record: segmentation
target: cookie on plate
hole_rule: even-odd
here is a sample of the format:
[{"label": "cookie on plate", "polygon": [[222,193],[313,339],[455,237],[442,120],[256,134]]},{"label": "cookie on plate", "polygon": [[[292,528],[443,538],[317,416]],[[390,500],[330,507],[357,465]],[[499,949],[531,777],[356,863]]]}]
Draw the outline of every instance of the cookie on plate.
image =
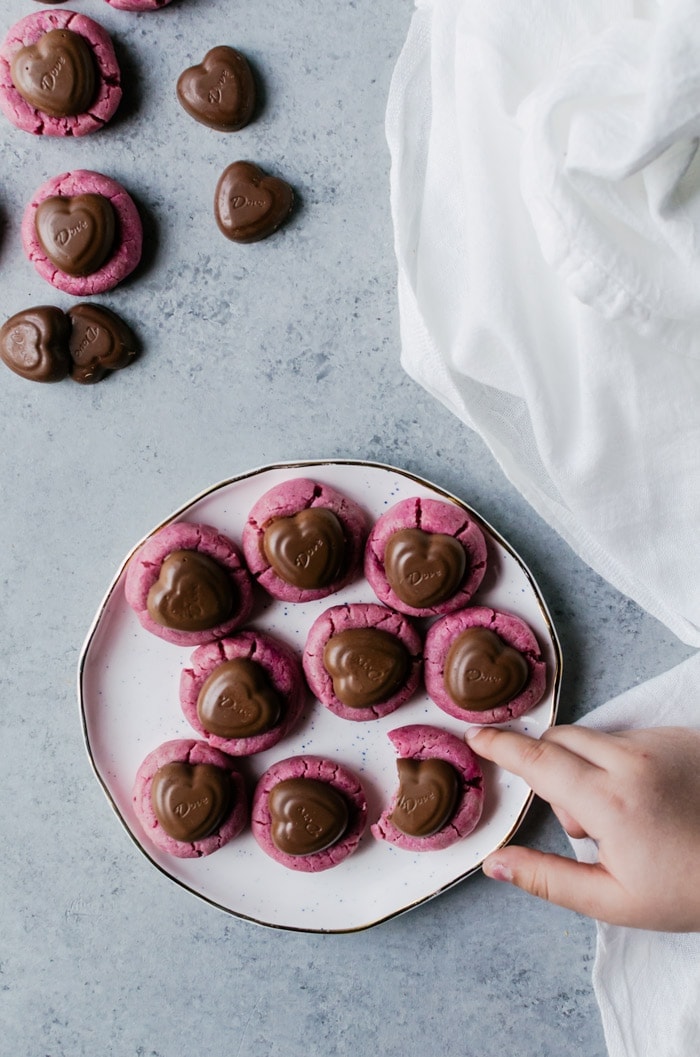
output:
[{"label": "cookie on plate", "polygon": [[293,729],[300,717],[305,701],[306,689],[300,660],[290,647],[269,635],[256,631],[246,631],[200,647],[192,654],[189,666],[181,672],[180,699],[184,714],[195,730],[211,744],[232,756],[252,755],[273,747]]},{"label": "cookie on plate", "polygon": [[473,831],[481,818],[484,798],[483,774],[477,757],[463,740],[450,733],[428,725],[414,724],[388,731],[388,737],[398,752],[397,765],[399,785],[391,803],[371,827],[373,836],[405,850],[423,852],[440,850],[451,846]]},{"label": "cookie on plate", "polygon": [[204,742],[186,739],[176,739],[164,743],[147,755],[138,769],[133,788],[132,800],[137,819],[151,842],[161,850],[179,858],[197,858],[211,854],[239,835],[248,821],[248,808],[243,779],[228,756]]},{"label": "cookie on plate", "polygon": [[526,713],[538,703],[544,694],[546,682],[546,664],[533,631],[523,620],[511,614],[485,607],[469,607],[445,616],[433,624],[426,635],[424,665],[426,689],[432,700],[444,711],[455,718],[478,724],[502,723]]},{"label": "cookie on plate", "polygon": [[445,501],[412,497],[395,504],[377,520],[370,533],[366,546],[364,568],[366,578],[380,601],[386,605],[413,616],[426,617],[453,611],[466,605],[481,583],[486,569],[487,557],[486,541],[480,528],[464,509],[455,504]]},{"label": "cookie on plate", "polygon": [[252,585],[237,544],[210,526],[187,522],[174,522],[157,531],[144,542],[128,562],[125,583],[125,598],[146,630],[171,643],[181,646],[196,646],[227,636],[247,620],[253,605]]},{"label": "cookie on plate", "polygon": [[262,850],[278,863],[292,870],[310,873],[319,872],[337,866],[356,850],[367,823],[367,809],[366,796],[359,780],[351,771],[332,760],[314,756],[299,755],[275,763],[260,778],[254,793],[251,816],[252,831]]},{"label": "cookie on plate", "polygon": [[416,690],[422,667],[422,643],[420,635],[407,617],[376,603],[355,603],[335,606],[324,611],[315,621],[309,631],[303,654],[303,666],[311,691],[330,711],[344,719],[359,721],[375,720],[392,712],[410,698]]},{"label": "cookie on plate", "polygon": [[326,597],[346,586],[361,571],[363,550],[369,520],[359,505],[329,486],[304,478],[295,478],[273,487],[256,502],[249,513],[242,535],[242,545],[250,573],[271,596],[287,602],[305,602]]},{"label": "cookie on plate", "polygon": [[92,19],[69,10],[61,9],[30,14],[10,28],[0,48],[0,109],[17,128],[36,135],[80,137],[101,129],[117,111],[122,95],[120,70],[111,40],[105,29]]},{"label": "cookie on plate", "polygon": [[132,272],[141,258],[143,237],[142,224],[134,202],[124,188],[110,177],[90,170],[74,170],[52,178],[37,189],[24,212],[21,233],[25,253],[41,276],[54,287],[72,295],[88,296],[112,289]]}]

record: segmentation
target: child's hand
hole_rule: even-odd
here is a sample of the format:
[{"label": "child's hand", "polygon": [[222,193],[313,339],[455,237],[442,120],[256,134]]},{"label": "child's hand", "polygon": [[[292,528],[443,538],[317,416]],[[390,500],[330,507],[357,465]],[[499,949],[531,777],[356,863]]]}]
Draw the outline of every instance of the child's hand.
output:
[{"label": "child's hand", "polygon": [[666,931],[700,931],[700,731],[669,727],[605,734],[574,725],[549,728],[540,740],[493,728],[473,728],[466,736],[475,752],[523,778],[538,795],[548,801],[567,833],[573,838],[590,837],[598,843],[599,862],[592,865],[518,846],[505,847],[491,854],[482,865],[487,876],[506,880],[541,898],[609,923]]}]

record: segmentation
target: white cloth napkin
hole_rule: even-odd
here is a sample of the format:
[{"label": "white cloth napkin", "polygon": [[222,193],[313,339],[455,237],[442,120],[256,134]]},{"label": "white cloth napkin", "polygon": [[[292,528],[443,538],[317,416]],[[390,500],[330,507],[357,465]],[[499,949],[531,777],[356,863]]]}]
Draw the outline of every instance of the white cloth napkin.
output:
[{"label": "white cloth napkin", "polygon": [[[690,645],[700,645],[700,127],[700,0],[419,0],[393,79],[387,110],[403,365],[408,372],[483,437],[515,486],[586,562]],[[690,1057],[700,1052],[700,935],[671,936],[599,925],[594,982],[611,1057]],[[585,722],[607,726],[699,724],[700,653],[691,661],[588,715]]]},{"label": "white cloth napkin", "polygon": [[[599,924],[596,958],[592,979],[599,1005],[610,1057],[696,1057],[700,1050],[700,934],[663,934]],[[666,673],[630,690],[590,713],[580,722],[584,725],[606,731],[666,725],[682,725],[700,729],[700,653],[696,653],[687,661]],[[591,840],[571,840],[578,859],[589,862],[596,861],[596,848]]]},{"label": "white cloth napkin", "polygon": [[700,151],[700,0],[487,0],[420,0],[394,75],[387,112],[387,135],[392,156],[391,198],[397,256],[403,365],[411,375],[482,435],[514,484],[593,568],[692,645],[700,640]]}]

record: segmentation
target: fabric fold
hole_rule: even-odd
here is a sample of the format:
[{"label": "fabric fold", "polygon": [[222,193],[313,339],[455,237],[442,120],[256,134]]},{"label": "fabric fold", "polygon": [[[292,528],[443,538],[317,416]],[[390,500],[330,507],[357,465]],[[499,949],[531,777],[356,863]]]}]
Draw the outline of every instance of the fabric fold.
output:
[{"label": "fabric fold", "polygon": [[[607,187],[606,211],[592,191],[581,205],[581,145],[575,171],[562,160],[572,125],[556,118],[571,83],[586,84],[577,67],[639,22],[637,37],[653,38],[677,18],[677,37],[690,6],[700,15],[700,0],[643,5],[620,1],[602,5],[581,1],[476,4],[469,0],[420,4],[394,73],[387,110],[403,365],[408,373],[483,437],[511,480],[591,567],[689,643],[700,646],[700,551],[695,542],[700,515],[700,357],[696,356],[700,286],[693,278],[700,242],[700,170],[695,139],[680,139],[649,162],[650,122],[656,114],[659,150],[667,139],[669,102],[653,107],[646,93],[633,101],[648,123],[635,148],[642,169],[633,177],[607,183],[603,165],[596,185]],[[686,33],[686,81],[676,72],[677,96],[689,91],[700,65],[700,41]],[[627,231],[648,231],[644,254]],[[585,99],[575,105],[597,127]],[[594,159],[592,132],[582,140]],[[647,40],[647,55],[658,56]]]}]

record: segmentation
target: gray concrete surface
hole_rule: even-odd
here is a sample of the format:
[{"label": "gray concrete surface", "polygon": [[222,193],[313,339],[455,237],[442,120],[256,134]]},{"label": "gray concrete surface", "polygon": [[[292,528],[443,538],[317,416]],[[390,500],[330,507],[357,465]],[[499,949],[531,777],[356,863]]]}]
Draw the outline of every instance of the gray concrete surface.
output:
[{"label": "gray concrete surface", "polygon": [[[410,20],[409,0],[227,0],[177,0],[160,12],[138,15],[117,11],[101,0],[75,0],[71,7],[102,22],[114,36],[128,89],[119,115],[107,130],[81,141],[37,139],[0,122],[0,287],[3,318],[34,303],[68,307],[73,300],[48,286],[24,259],[19,242],[20,215],[31,190],[52,175],[76,167],[101,169],[133,193],[145,221],[148,248],[134,278],[99,300],[124,316],[138,332],[145,352],[137,363],[96,387],[31,384],[3,369],[0,381],[0,523],[2,764],[0,770],[0,1016],[3,1052],[14,1057],[376,1057],[603,1057],[605,1049],[590,978],[596,935],[592,923],[476,875],[438,899],[375,929],[349,936],[317,936],[270,930],[232,918],[200,902],[156,872],[121,829],[92,774],[82,740],[75,690],[78,650],[109,581],[131,546],[175,508],[212,483],[268,462],[310,458],[367,458],[406,468],[465,498],[510,540],[534,572],[552,611],[566,658],[561,720],[571,720],[636,682],[671,666],[689,651],[586,568],[512,489],[480,441],[401,372],[383,119],[390,76]],[[257,122],[232,137],[192,123],[174,98],[177,75],[219,42],[240,47],[253,60],[265,96]],[[215,229],[210,202],[220,170],[239,157],[255,161],[291,181],[301,202],[286,230],[256,246],[229,244]],[[520,835],[535,846],[567,852],[567,840],[546,808],[535,805]],[[4,0],[0,31],[38,7],[27,0]]]}]

